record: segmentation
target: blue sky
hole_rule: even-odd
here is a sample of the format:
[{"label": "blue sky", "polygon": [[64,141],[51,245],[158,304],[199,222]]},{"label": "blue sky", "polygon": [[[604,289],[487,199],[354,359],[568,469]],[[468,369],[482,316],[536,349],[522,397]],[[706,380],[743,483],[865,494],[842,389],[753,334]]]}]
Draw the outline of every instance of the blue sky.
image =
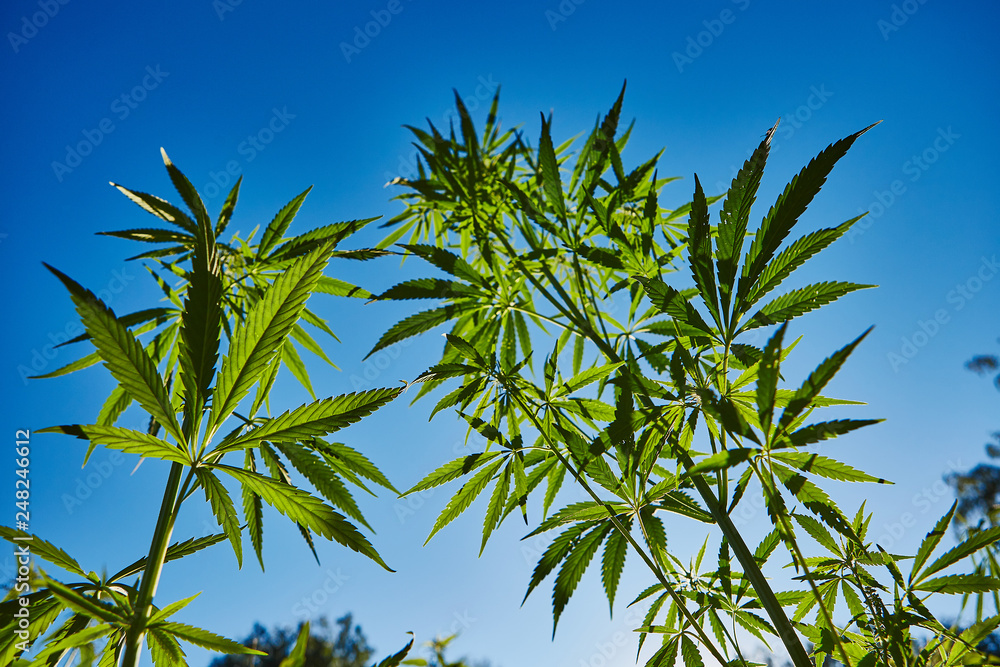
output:
[{"label": "blue sky", "polygon": [[[782,117],[755,214],[757,219],[793,174],[826,145],[877,120],[885,121],[855,143],[801,223],[806,231],[872,211],[862,225],[804,268],[802,280],[842,279],[879,285],[794,324],[789,333],[805,336],[789,367],[793,383],[834,349],[875,325],[829,393],[868,402],[850,415],[887,418],[885,423],[828,446],[830,454],[898,483],[890,488],[839,488],[837,497],[850,512],[865,498],[895,550],[911,549],[952,500],[940,475],[979,463],[988,433],[998,427],[997,394],[961,365],[974,354],[998,351],[1000,301],[997,166],[997,7],[969,1],[799,3],[746,0],[672,4],[570,0],[476,5],[422,0],[278,4],[229,0],[96,6],[76,0],[10,0],[0,11],[4,136],[0,264],[5,290],[3,433],[92,419],[112,383],[103,369],[49,381],[23,381],[26,368],[51,370],[75,358],[73,349],[46,347],[74,329],[75,315],[65,291],[40,265],[45,260],[106,297],[119,314],[146,307],[158,294],[127,242],[93,236],[97,231],[144,226],[152,221],[107,184],[113,181],[177,201],[158,155],[162,145],[217,212],[229,172],[245,179],[232,229],[247,233],[309,185],[315,185],[292,232],[351,218],[395,215],[401,208],[384,182],[412,167],[410,137],[401,125],[447,124],[456,89],[481,124],[493,89],[502,84],[501,121],[538,138],[538,111],[553,112],[557,141],[589,129],[628,79],[624,116],[638,122],[625,159],[635,165],[665,146],[658,173],[685,177],[666,187],[660,202],[687,202],[695,174],[716,194],[767,129]],[[477,560],[481,511],[475,509],[420,547],[449,493],[445,490],[417,500],[373,499],[364,503],[377,547],[398,573],[390,574],[335,545],[322,545],[318,567],[294,530],[272,515],[266,525],[266,576],[251,562],[240,571],[224,545],[166,569],[157,600],[169,601],[204,590],[182,620],[240,637],[258,620],[269,626],[351,611],[382,656],[403,644],[409,629],[421,640],[461,630],[457,650],[501,664],[592,664],[611,645],[608,665],[633,664],[634,645],[623,605],[609,622],[596,573],[589,571],[552,640],[548,583],[518,608],[542,542],[519,542],[524,526],[506,525]],[[117,568],[147,551],[166,466],[147,461],[132,475],[135,459],[99,453],[81,470],[83,447],[67,437],[32,437],[32,530],[66,548],[90,569]],[[350,392],[359,377],[383,386],[414,377],[432,361],[440,339],[428,335],[388,355],[361,362],[374,341],[406,308],[316,299],[313,303],[344,341],[328,350],[341,372],[314,366],[318,394]],[[430,405],[399,401],[344,434],[403,488],[461,452],[463,429],[447,414],[427,423]],[[359,267],[336,265],[329,270],[378,291],[417,271],[388,260]],[[179,538],[205,533],[208,508],[192,502],[174,533]],[[627,568],[622,600],[648,583],[642,570]],[[279,400],[288,407],[306,400],[294,383],[278,384]],[[680,552],[690,546],[685,524],[668,525],[668,536]],[[749,516],[748,530],[763,530],[762,516]],[[380,234],[371,228],[357,242],[376,243]],[[192,664],[206,664],[207,654],[191,649]]]}]

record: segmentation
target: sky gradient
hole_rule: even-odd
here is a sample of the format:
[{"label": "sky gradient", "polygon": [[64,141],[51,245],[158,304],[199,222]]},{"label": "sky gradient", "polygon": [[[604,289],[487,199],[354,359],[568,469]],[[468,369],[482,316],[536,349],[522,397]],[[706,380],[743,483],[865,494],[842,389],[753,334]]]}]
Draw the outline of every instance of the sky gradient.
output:
[{"label": "sky gradient", "polygon": [[[845,280],[878,285],[793,323],[788,335],[804,336],[788,368],[794,384],[826,355],[875,325],[828,393],[869,403],[836,415],[888,420],[826,447],[844,461],[897,483],[889,487],[838,487],[837,499],[849,513],[865,498],[894,551],[911,551],[953,499],[941,476],[983,461],[987,435],[999,427],[996,391],[962,365],[976,353],[998,353],[1000,302],[998,200],[998,7],[970,1],[804,3],[718,0],[674,7],[672,3],[563,0],[477,4],[420,0],[278,4],[232,0],[94,6],[77,0],[9,0],[0,11],[4,137],[0,261],[5,290],[3,433],[92,420],[113,384],[102,368],[51,381],[24,380],[72,361],[79,351],[51,346],[80,331],[67,293],[40,263],[46,261],[101,295],[120,314],[148,307],[159,295],[130,242],[95,236],[95,232],[152,225],[153,220],[108,185],[109,180],[178,202],[158,156],[161,145],[201,192],[213,216],[237,174],[245,178],[231,229],[245,235],[309,185],[315,185],[291,232],[349,219],[394,215],[402,209],[386,182],[415,168],[407,124],[445,126],[454,115],[453,88],[481,126],[490,96],[501,85],[500,119],[538,141],[540,112],[552,113],[555,142],[589,130],[628,80],[623,116],[637,122],[624,160],[633,167],[665,147],[658,173],[684,177],[663,189],[661,204],[688,202],[696,172],[710,194],[719,194],[765,131],[781,118],[752,222],[759,220],[789,179],[825,146],[879,120],[838,165],[799,227],[802,232],[839,223],[868,210],[868,218],[801,271],[800,281]],[[423,497],[363,499],[375,545],[397,573],[391,574],[334,544],[322,544],[318,567],[296,530],[273,512],[265,518],[265,575],[249,560],[240,572],[225,545],[167,566],[156,600],[171,601],[205,590],[179,619],[238,638],[257,620],[269,626],[352,612],[382,657],[402,646],[410,629],[420,641],[459,630],[456,651],[504,665],[634,665],[634,620],[621,602],[610,621],[595,567],[587,573],[551,641],[550,581],[519,606],[544,540],[518,541],[525,527],[508,521],[477,560],[482,510],[478,506],[420,547],[454,486]],[[149,460],[133,473],[137,458],[98,451],[83,470],[84,446],[66,436],[32,437],[32,531],[62,546],[92,570],[115,569],[147,552],[167,465]],[[412,379],[433,362],[441,340],[434,332],[362,362],[375,339],[412,306],[319,298],[310,301],[343,340],[327,349],[340,372],[311,359],[317,393],[325,396]],[[343,440],[367,453],[401,489],[462,452],[463,427],[448,413],[426,422],[432,404],[400,400],[343,434]],[[388,259],[361,265],[333,264],[327,272],[379,292],[423,269]],[[174,532],[177,540],[211,531],[208,506],[192,502]],[[619,597],[625,603],[648,583],[644,570],[627,566]],[[276,401],[282,409],[308,399],[295,383],[278,381]],[[668,537],[679,552],[699,545],[686,537],[685,524],[668,525]],[[766,530],[763,511],[741,518],[751,532]],[[377,243],[382,234],[372,226],[356,238],[357,245]],[[191,647],[191,665],[207,664],[209,654]],[[0,554],[0,575],[10,577],[12,557]]]}]

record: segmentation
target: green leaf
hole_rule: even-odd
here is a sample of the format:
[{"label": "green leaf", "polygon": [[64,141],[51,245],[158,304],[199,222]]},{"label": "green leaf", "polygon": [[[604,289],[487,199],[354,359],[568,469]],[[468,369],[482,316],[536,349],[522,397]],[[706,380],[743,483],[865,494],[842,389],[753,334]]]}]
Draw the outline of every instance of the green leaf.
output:
[{"label": "green leaf", "polygon": [[[628,549],[628,543],[624,535],[616,529],[611,534],[606,541],[602,559],[602,581],[609,603],[609,610],[613,613],[613,605]],[[622,523],[627,531],[631,528],[631,522],[627,520]]]},{"label": "green leaf", "polygon": [[149,619],[149,623],[153,624],[166,619],[178,612],[199,596],[200,592],[188,597],[171,603],[154,613]]},{"label": "green leaf", "polygon": [[373,294],[367,290],[346,282],[342,280],[326,276],[321,276],[314,287],[314,292],[329,294],[335,296],[370,299],[375,298]]},{"label": "green leaf", "polygon": [[258,258],[264,258],[280,243],[283,236],[294,219],[299,209],[312,188],[312,185],[285,205],[275,216],[265,229],[262,235],[257,254]]},{"label": "green leaf", "polygon": [[746,255],[737,290],[737,297],[742,303],[757,283],[763,271],[784,239],[822,186],[836,162],[847,152],[856,139],[874,126],[874,124],[827,147],[792,179],[762,222]]},{"label": "green leaf", "polygon": [[39,537],[21,530],[17,530],[11,527],[0,525],[0,537],[17,546],[27,546],[31,553],[63,569],[85,578],[87,577],[87,573],[83,571],[78,562],[62,549]]},{"label": "green leaf", "polygon": [[189,216],[164,200],[149,194],[130,190],[112,181],[111,185],[120,191],[127,197],[146,211],[191,233],[196,233],[197,226]]},{"label": "green leaf", "polygon": [[821,545],[832,553],[842,557],[843,555],[839,546],[832,536],[821,523],[812,517],[795,513],[792,513],[792,517],[807,531],[807,533]]},{"label": "green leaf", "polygon": [[234,332],[227,356],[224,358],[213,396],[209,429],[209,435],[228,417],[264,373],[297,323],[307,300],[328,261],[332,247],[324,245],[298,261],[279,276],[247,316],[245,323]]},{"label": "green leaf", "polygon": [[760,309],[739,329],[741,333],[758,327],[785,322],[836,300],[842,296],[854,291],[874,287],[874,285],[866,285],[840,281],[825,281],[794,290],[778,297]]},{"label": "green leaf", "polygon": [[[252,545],[263,573],[264,567],[262,552],[263,546],[263,521],[262,500],[259,496],[243,485],[241,489],[241,498],[243,511]],[[244,469],[253,472],[257,471],[253,449],[247,448],[244,455]]]},{"label": "green leaf", "polygon": [[602,541],[612,527],[611,522],[602,522],[576,543],[566,558],[557,576],[553,593],[553,613],[554,617],[553,636],[556,630],[559,618],[583,575],[597,551]]},{"label": "green leaf", "polygon": [[321,453],[330,465],[343,475],[347,472],[352,473],[369,480],[395,493],[400,494],[394,486],[386,477],[366,456],[346,445],[341,443],[318,441],[314,440],[313,444]]},{"label": "green leaf", "polygon": [[407,655],[413,644],[413,638],[401,650],[379,662],[376,667],[398,667],[402,662],[403,658]]},{"label": "green leaf", "polygon": [[429,542],[433,535],[464,512],[485,488],[502,465],[504,461],[498,461],[484,468],[463,485],[449,501],[438,517],[430,533],[425,541],[425,545]]},{"label": "green leaf", "polygon": [[125,230],[105,232],[98,232],[98,235],[108,236],[141,242],[156,243],[171,243],[187,245],[192,243],[194,240],[192,236],[188,234],[184,234],[176,231],[152,228],[139,228]]},{"label": "green leaf", "polygon": [[199,467],[194,469],[195,474],[205,493],[206,499],[210,503],[213,513],[232,545],[240,570],[242,566],[242,538],[240,525],[233,502],[228,492],[216,476],[204,468]]},{"label": "green leaf", "polygon": [[542,184],[546,199],[559,220],[566,220],[566,212],[563,197],[563,188],[561,182],[558,163],[555,154],[551,137],[551,122],[546,120],[543,113],[541,117],[542,127],[538,151],[538,163],[542,178]]},{"label": "green leaf", "polygon": [[805,452],[790,452],[783,451],[770,453],[772,458],[783,462],[797,469],[831,479],[842,481],[861,482],[873,482],[883,484],[892,484],[885,479],[874,477],[839,461],[818,454]]},{"label": "green leaf", "polygon": [[61,654],[69,649],[76,648],[96,641],[113,631],[115,627],[109,624],[100,624],[79,630],[54,642],[50,640],[43,651],[36,656],[36,661],[46,657],[50,659],[55,655],[61,659]]},{"label": "green leaf", "polygon": [[719,315],[718,295],[712,261],[712,245],[709,214],[704,192],[699,179],[695,174],[695,188],[688,228],[689,244],[689,257],[692,275],[706,306],[721,326],[721,319]]},{"label": "green leaf", "polygon": [[558,535],[546,549],[534,570],[525,595],[522,601],[522,605],[529,595],[568,554],[577,543],[581,535],[594,524],[588,522],[575,524]]},{"label": "green leaf", "polygon": [[810,233],[797,240],[782,252],[769,264],[764,268],[757,285],[748,296],[746,302],[747,307],[756,303],[766,294],[776,287],[789,275],[811,257],[831,244],[845,233],[859,220],[868,213],[864,213],[834,228],[821,229]]},{"label": "green leaf", "polygon": [[213,464],[207,467],[225,472],[233,477],[287,517],[327,539],[332,539],[349,548],[370,558],[387,570],[392,571],[385,563],[365,537],[349,522],[340,514],[310,494],[288,484],[254,473],[222,464]]},{"label": "green leaf", "polygon": [[154,362],[129,330],[121,324],[110,309],[90,291],[85,289],[66,275],[46,264],[44,265],[66,286],[87,331],[111,374],[144,409],[180,443],[186,442],[175,416],[163,381],[158,373]]},{"label": "green leaf", "polygon": [[191,262],[191,269],[181,321],[179,367],[184,390],[184,408],[185,422],[194,432],[198,432],[204,407],[209,397],[210,389],[216,370],[223,321],[225,317],[222,304],[223,284],[214,234],[206,215],[203,219],[198,215],[199,229]]},{"label": "green leaf", "polygon": [[[313,229],[292,238],[273,251],[268,258],[268,262],[277,262],[286,261],[307,254],[316,248],[330,242],[334,246],[378,218],[372,218],[339,222]],[[385,252],[366,250],[353,251],[336,251],[334,255],[364,260],[373,256],[381,256]]]},{"label": "green leaf", "polygon": [[821,422],[805,426],[786,436],[787,442],[777,442],[772,444],[772,449],[776,449],[790,444],[797,447],[803,447],[807,445],[817,443],[852,431],[862,427],[878,423],[882,421],[877,419],[855,420],[844,419]]},{"label": "green leaf", "polygon": [[630,509],[627,504],[619,502],[607,502],[581,501],[566,506],[544,521],[534,530],[527,535],[525,539],[569,523],[575,523],[608,519],[611,515],[622,515]]},{"label": "green leaf", "polygon": [[441,324],[464,314],[477,306],[464,304],[462,305],[450,305],[414,314],[405,318],[391,327],[382,336],[365,358],[366,359],[375,353],[393,344],[429,330]]},{"label": "green leaf", "polygon": [[690,302],[688,294],[680,292],[658,279],[646,280],[636,276],[634,277],[642,283],[651,302],[657,310],[669,316],[673,319],[675,327],[668,335],[684,336],[713,335],[712,327],[704,321],[701,315]]},{"label": "green leaf", "polygon": [[[696,644],[687,635],[681,636],[681,654],[685,667],[704,667],[704,662],[698,649]],[[741,615],[737,615],[736,618],[739,619]]]},{"label": "green leaf", "polygon": [[326,461],[315,456],[296,442],[275,443],[295,468],[313,484],[322,496],[334,506],[339,508],[370,530],[371,526],[367,523],[352,496],[342,481],[328,465]]},{"label": "green leaf", "polygon": [[801,475],[777,463],[771,463],[771,469],[775,475],[790,492],[809,510],[820,517],[828,525],[849,538],[858,541],[852,526],[831,498],[819,487]]},{"label": "green leaf", "polygon": [[[309,334],[300,324],[296,324],[292,329],[290,336],[292,340],[298,343],[305,349],[319,357],[332,367],[339,370],[337,366],[330,359],[319,344]],[[286,344],[290,344],[290,340],[286,339]]]},{"label": "green leaf", "polygon": [[946,533],[948,525],[951,523],[957,509],[958,501],[956,500],[952,505],[948,512],[938,520],[933,530],[928,533],[925,537],[917,551],[911,571],[910,580],[912,582],[916,578],[919,571]]},{"label": "green leaf", "polygon": [[214,231],[210,224],[209,216],[203,202],[194,187],[186,177],[171,161],[162,147],[161,154],[170,179],[190,210],[195,214],[196,228],[190,231],[198,233],[202,230]]},{"label": "green leaf", "polygon": [[783,324],[769,340],[765,348],[759,365],[756,392],[756,402],[761,428],[765,435],[769,435],[770,427],[775,403],[781,357],[783,349],[782,342],[788,324]]},{"label": "green leaf", "polygon": [[703,459],[686,471],[684,477],[689,477],[694,475],[712,471],[732,468],[746,461],[753,455],[761,450],[750,448],[733,448],[735,449],[724,450]]},{"label": "green leaf", "polygon": [[570,394],[578,390],[595,382],[602,380],[619,368],[626,362],[617,362],[585,370],[566,381],[559,387],[555,394],[556,397]]},{"label": "green leaf", "polygon": [[501,454],[497,452],[484,452],[462,457],[445,464],[426,476],[414,486],[400,495],[403,497],[444,484],[449,481],[462,477]]},{"label": "green leaf", "polygon": [[1000,539],[1000,527],[995,527],[975,532],[963,542],[949,550],[929,565],[920,575],[920,580],[924,580],[927,576],[938,572],[979,551],[993,544]]},{"label": "green leaf", "polygon": [[29,376],[32,379],[46,379],[61,376],[87,368],[101,361],[100,354],[95,351],[58,369],[45,374]]},{"label": "green leaf", "polygon": [[443,299],[465,297],[476,297],[481,296],[481,292],[474,287],[458,282],[440,279],[423,278],[405,281],[394,286],[373,298],[380,300]]},{"label": "green leaf", "polygon": [[871,327],[859,337],[824,360],[795,392],[789,401],[779,420],[779,429],[785,430],[808,408],[812,405],[815,399],[826,385],[834,376],[852,352],[871,330]]},{"label": "green leaf", "polygon": [[38,429],[37,433],[62,433],[86,440],[94,444],[125,452],[179,463],[183,465],[192,465],[192,461],[185,450],[147,433],[119,427],[95,425],[63,425]]},{"label": "green leaf", "polygon": [[315,400],[316,396],[305,364],[299,355],[297,350],[291,340],[286,338],[281,345],[280,360],[284,365],[307,391],[312,399]]},{"label": "green leaf", "polygon": [[667,551],[667,539],[662,520],[653,513],[654,509],[648,506],[640,510],[639,517],[643,533],[644,539],[655,561],[659,563],[665,570],[664,564]]},{"label": "green leaf", "polygon": [[480,286],[489,287],[489,281],[480,274],[466,261],[457,255],[445,249],[427,245],[399,244],[403,248],[427,261],[443,271],[449,274]]},{"label": "green leaf", "polygon": [[176,637],[203,648],[222,653],[240,655],[267,655],[266,653],[247,647],[206,630],[185,624],[174,622],[163,622],[154,626]]},{"label": "green leaf", "polygon": [[222,234],[228,226],[237,203],[240,188],[242,181],[242,175],[240,175],[228,194],[221,210],[216,224],[215,233],[216,237]]},{"label": "green leaf", "polygon": [[185,655],[179,644],[173,636],[159,628],[151,628],[146,635],[154,667],[172,667],[176,665],[186,665]]},{"label": "green leaf", "polygon": [[491,495],[483,525],[483,535],[480,552],[481,557],[489,537],[502,520],[504,507],[510,491],[511,473],[511,465],[507,465],[504,469]]},{"label": "green leaf", "polygon": [[286,658],[283,659],[278,667],[305,667],[306,653],[309,641],[310,629],[310,623],[306,620],[301,626],[297,637],[293,647]]},{"label": "green leaf", "polygon": [[980,574],[956,574],[954,575],[947,575],[923,581],[912,585],[912,590],[924,592],[952,594],[982,593],[1000,590],[1000,579]]},{"label": "green leaf", "polygon": [[[191,538],[185,541],[172,544],[167,550],[164,562],[169,562],[189,555],[225,540],[227,536],[223,533],[197,538]],[[120,571],[108,579],[109,584],[130,577],[144,571],[146,564],[146,557],[143,557]]]},{"label": "green leaf", "polygon": [[728,312],[735,281],[738,260],[743,247],[749,217],[763,173],[772,137],[777,127],[777,123],[766,134],[764,138],[733,179],[720,212],[720,223],[718,227],[717,248],[717,266],[720,296],[723,312]]},{"label": "green leaf", "polygon": [[127,620],[118,609],[89,596],[85,596],[73,589],[61,583],[42,575],[42,579],[53,596],[72,610],[83,615],[110,623],[121,624],[127,624]]},{"label": "green leaf", "polygon": [[262,440],[299,441],[331,433],[361,420],[398,396],[403,389],[383,388],[323,399],[286,412],[239,436],[220,445],[215,451],[223,452],[254,445]]},{"label": "green leaf", "polygon": [[571,398],[566,400],[555,400],[551,402],[552,406],[560,408],[567,412],[578,415],[592,421],[612,422],[615,418],[615,408],[601,401],[583,398]]},{"label": "green leaf", "polygon": [[660,498],[656,508],[661,509],[706,523],[710,524],[716,522],[711,514],[700,507],[687,494],[682,491],[671,491]]}]

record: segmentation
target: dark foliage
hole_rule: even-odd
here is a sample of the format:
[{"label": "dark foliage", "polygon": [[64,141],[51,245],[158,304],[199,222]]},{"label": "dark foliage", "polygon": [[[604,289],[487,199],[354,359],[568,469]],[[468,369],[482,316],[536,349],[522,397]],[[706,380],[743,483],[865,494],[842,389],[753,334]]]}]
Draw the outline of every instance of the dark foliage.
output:
[{"label": "dark foliage", "polygon": [[[311,633],[306,652],[305,667],[364,667],[373,653],[359,625],[353,625],[352,615],[348,614],[335,621],[339,629],[335,631],[323,617],[314,625],[321,630],[321,634]],[[257,622],[250,634],[240,643],[268,653],[267,657],[259,656],[228,656],[213,660],[209,667],[279,667],[282,660],[288,656],[295,643],[301,624],[295,629],[279,628],[269,631]]]}]

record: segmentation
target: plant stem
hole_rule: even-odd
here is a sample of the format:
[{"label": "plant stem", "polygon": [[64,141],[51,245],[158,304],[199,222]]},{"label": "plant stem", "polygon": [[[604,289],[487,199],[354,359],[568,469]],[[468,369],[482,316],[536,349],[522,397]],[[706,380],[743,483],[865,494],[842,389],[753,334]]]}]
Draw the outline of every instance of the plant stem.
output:
[{"label": "plant stem", "polygon": [[[775,511],[774,515],[780,524],[780,532],[787,548],[797,566],[801,566],[805,578],[817,601],[820,612],[828,626],[833,633],[835,641],[841,655],[841,660],[846,667],[852,667],[850,659],[840,638],[840,634],[832,618],[816,585],[805,558],[795,539],[792,527],[783,511]],[[773,471],[770,472],[770,477],[766,479],[752,458],[749,463],[760,480],[767,497],[768,506],[776,505],[773,499],[778,492],[773,486]]]},{"label": "plant stem", "polygon": [[[599,497],[586,481],[582,474],[575,469],[565,458],[535,416],[518,396],[511,395],[524,413],[532,422],[564,467],[568,469],[577,482],[595,501],[607,510],[610,521],[614,527],[626,540],[647,565],[670,596],[680,612],[688,621],[698,635],[703,644],[720,664],[725,665],[728,661],[710,639],[696,619],[687,608],[686,604],[667,579],[659,564],[655,552],[652,558],[648,556],[631,534],[620,521],[615,510]],[[641,530],[646,535],[641,518],[636,514]]]},{"label": "plant stem", "polygon": [[159,514],[137,597],[133,621],[126,634],[126,645],[120,667],[138,667],[146,625],[152,611],[152,600],[158,585],[176,516],[175,502],[184,466],[175,462],[171,466]]},{"label": "plant stem", "polygon": [[[698,491],[720,529],[728,540],[778,634],[796,667],[814,667],[797,634],[743,538],[724,510],[711,487],[699,474],[692,477]],[[598,347],[608,360],[613,363],[622,361],[616,350],[597,334],[585,319],[580,317],[573,303],[543,262],[541,269],[565,302],[558,301],[529,270],[525,274],[545,298]],[[694,464],[686,452],[676,451],[677,455],[686,469],[690,469]],[[513,260],[517,254],[507,239],[500,239]],[[648,396],[638,393],[638,397],[649,408],[652,404]]]},{"label": "plant stem", "polygon": [[[744,541],[742,536],[716,498],[711,486],[699,475],[695,475],[691,478],[717,524],[727,539],[764,608],[775,627],[778,636],[789,653],[795,667],[813,667],[813,666],[792,625],[759,567],[756,560]],[[688,469],[694,463],[686,456],[682,462]]]}]

